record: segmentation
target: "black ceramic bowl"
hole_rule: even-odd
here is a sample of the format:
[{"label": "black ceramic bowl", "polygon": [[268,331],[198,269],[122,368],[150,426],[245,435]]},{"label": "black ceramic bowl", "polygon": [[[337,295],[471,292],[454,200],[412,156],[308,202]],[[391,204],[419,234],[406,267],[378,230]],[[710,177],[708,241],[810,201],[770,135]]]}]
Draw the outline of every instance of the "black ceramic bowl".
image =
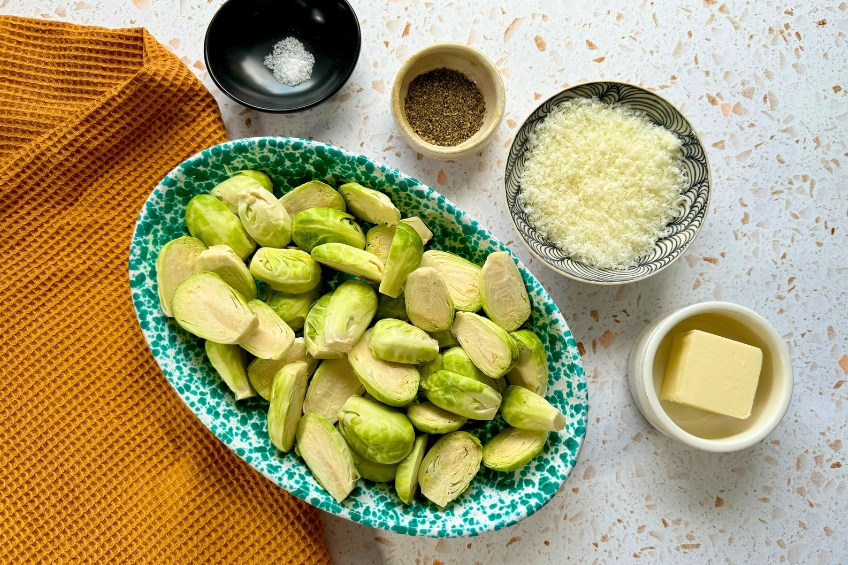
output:
[{"label": "black ceramic bowl", "polygon": [[[316,106],[340,90],[352,74],[359,56],[361,44],[361,34],[357,16],[346,0],[229,0],[218,11],[209,24],[205,39],[205,60],[212,79],[223,92],[240,104],[263,112],[282,113],[298,112]],[[275,79],[270,69],[264,66],[264,60],[278,41],[290,36],[298,39],[315,58],[314,68],[310,79],[294,87],[286,86]]]}]

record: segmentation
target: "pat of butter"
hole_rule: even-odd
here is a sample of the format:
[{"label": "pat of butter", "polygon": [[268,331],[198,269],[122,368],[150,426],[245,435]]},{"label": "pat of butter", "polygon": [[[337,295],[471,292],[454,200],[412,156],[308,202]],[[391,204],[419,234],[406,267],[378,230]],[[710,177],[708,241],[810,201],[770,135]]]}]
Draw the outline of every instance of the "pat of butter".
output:
[{"label": "pat of butter", "polygon": [[740,419],[747,419],[750,415],[761,370],[763,354],[759,348],[698,330],[692,330],[675,336],[672,347],[661,394],[662,399],[695,408]]}]

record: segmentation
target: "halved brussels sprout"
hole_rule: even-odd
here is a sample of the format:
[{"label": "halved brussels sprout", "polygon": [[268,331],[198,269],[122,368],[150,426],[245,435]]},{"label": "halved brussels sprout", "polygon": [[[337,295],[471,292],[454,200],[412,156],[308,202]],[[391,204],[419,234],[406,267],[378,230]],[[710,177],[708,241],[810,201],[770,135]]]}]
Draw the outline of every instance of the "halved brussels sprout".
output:
[{"label": "halved brussels sprout", "polygon": [[277,360],[253,359],[248,366],[247,373],[250,383],[259,395],[266,400],[270,400],[273,381],[274,377],[279,370],[290,363],[301,361],[307,364],[309,376],[315,371],[318,363],[308,352],[306,348],[304,338],[297,337],[281,359]]},{"label": "halved brussels sprout", "polygon": [[266,188],[252,187],[243,190],[237,194],[238,200],[238,215],[245,229],[258,244],[265,247],[282,248],[289,244],[292,238],[292,221],[282,204]]},{"label": "halved brussels sprout", "polygon": [[323,333],[323,341],[326,348],[338,352],[347,353],[360,338],[370,324],[376,311],[378,302],[376,293],[371,286],[361,280],[347,280],[339,285],[334,291],[328,304],[324,320]]},{"label": "halved brussels sprout", "polygon": [[381,260],[374,255],[363,250],[339,243],[328,243],[313,248],[312,255],[315,261],[340,271],[377,283],[382,280],[385,268]]},{"label": "halved brussels sprout", "polygon": [[417,491],[418,483],[418,475],[421,464],[426,451],[426,447],[429,436],[425,433],[416,437],[412,450],[408,456],[398,464],[395,476],[395,487],[399,497],[405,504],[410,505]]},{"label": "halved brussels sprout", "polygon": [[262,247],[258,250],[250,262],[250,272],[257,279],[269,284],[272,289],[294,294],[307,292],[319,285],[321,278],[321,267],[307,252],[297,249],[279,249]]},{"label": "halved brussels sprout", "polygon": [[386,464],[374,462],[357,454],[353,449],[351,452],[355,466],[361,477],[367,480],[379,483],[387,483],[393,481],[397,472],[398,464]]},{"label": "halved brussels sprout", "polygon": [[226,283],[239,292],[248,300],[254,300],[257,296],[257,289],[255,281],[248,268],[240,257],[236,255],[228,245],[215,245],[205,250],[197,256],[196,265],[197,272],[212,272],[221,277]]},{"label": "halved brussels sprout", "polygon": [[407,416],[413,426],[424,433],[441,435],[455,431],[462,427],[466,423],[467,418],[450,412],[439,407],[430,402],[425,402],[410,406],[407,410]]},{"label": "halved brussels sprout", "polygon": [[452,332],[476,366],[488,376],[496,379],[504,376],[517,362],[519,353],[516,343],[508,333],[492,321],[475,314],[466,312],[457,312]]},{"label": "halved brussels sprout", "polygon": [[348,358],[354,370],[368,392],[373,395],[375,399],[391,406],[401,407],[407,404],[415,398],[418,391],[419,381],[419,372],[414,366],[380,360],[373,355],[370,346],[370,338],[371,330],[367,330],[350,351]]},{"label": "halved brussels sprout", "polygon": [[455,414],[471,419],[482,420],[493,420],[501,404],[501,395],[493,388],[477,380],[444,370],[440,370],[430,375],[419,384],[423,389],[428,400],[437,406]]},{"label": "halved brussels sprout", "polygon": [[279,359],[283,357],[294,340],[294,333],[284,321],[266,304],[260,300],[256,299],[247,302],[251,309],[257,317],[259,321],[257,328],[242,338],[238,343],[246,350],[258,358],[265,359]]},{"label": "halved brussels sprout", "polygon": [[422,364],[418,367],[420,376],[420,379],[424,379],[428,376],[438,371],[442,370],[443,366],[443,361],[441,355],[437,355],[434,359],[429,362]]},{"label": "halved brussels sprout", "polygon": [[259,320],[242,295],[227,284],[215,273],[201,273],[187,278],[176,288],[172,302],[173,314],[178,324],[186,330],[199,337],[221,344],[236,344],[259,326]]},{"label": "halved brussels sprout", "polygon": [[362,395],[365,390],[352,368],[346,356],[340,359],[323,360],[315,372],[309,385],[303,407],[304,412],[313,412],[323,416],[334,424],[338,419],[338,412],[349,397]]},{"label": "halved brussels sprout", "polygon": [[406,308],[405,299],[403,295],[394,298],[383,294],[379,294],[378,299],[378,307],[374,319],[376,321],[389,318],[407,321],[408,319]]},{"label": "halved brussels sprout", "polygon": [[411,452],[415,438],[414,429],[404,414],[393,409],[357,396],[352,396],[345,403],[339,413],[339,430],[353,451],[361,456],[378,463],[389,464],[399,463]]},{"label": "halved brussels sprout", "polygon": [[481,271],[480,282],[480,293],[482,306],[489,318],[508,332],[516,330],[529,318],[531,311],[530,300],[523,280],[517,266],[508,252],[490,252]]},{"label": "halved brussels sprout", "polygon": [[431,337],[437,340],[441,349],[445,349],[457,346],[460,344],[450,330],[442,330],[444,331],[428,332]]},{"label": "halved brussels sprout", "polygon": [[400,223],[406,224],[414,228],[420,237],[424,246],[431,240],[433,234],[420,218],[421,217],[415,216],[400,220]]},{"label": "halved brussels sprout", "polygon": [[349,211],[358,218],[369,223],[393,225],[398,224],[400,217],[400,213],[388,196],[380,192],[363,186],[355,182],[343,184],[337,191],[342,195]]},{"label": "halved brussels sprout", "polygon": [[280,369],[274,378],[269,408],[267,416],[267,425],[270,441],[279,451],[289,452],[293,446],[297,430],[297,425],[302,413],[302,407],[308,379],[308,368],[305,362],[296,362],[287,365]]},{"label": "halved brussels sprout", "polygon": [[545,348],[538,336],[530,330],[520,330],[510,334],[519,348],[519,357],[515,367],[507,373],[506,377],[510,384],[524,387],[541,396],[546,394],[548,383],[548,366]]},{"label": "halved brussels sprout", "polygon": [[251,386],[246,371],[247,356],[245,351],[237,345],[229,344],[220,344],[207,340],[205,344],[205,351],[212,365],[233,393],[236,401],[255,396],[256,392]]},{"label": "halved brussels sprout", "polygon": [[327,312],[327,308],[330,302],[333,292],[326,294],[313,304],[305,320],[303,334],[307,350],[315,359],[338,359],[343,356],[343,352],[328,348],[324,339],[324,329]]},{"label": "halved brussels sprout", "polygon": [[453,300],[445,282],[437,270],[431,267],[420,267],[409,274],[405,284],[406,310],[411,322],[423,330],[430,332],[438,332],[445,331],[451,328],[454,322],[455,310]]},{"label": "halved brussels sprout", "polygon": [[201,194],[192,198],[186,207],[185,216],[185,221],[191,235],[199,239],[209,247],[217,245],[228,245],[242,260],[246,260],[256,248],[256,244],[247,232],[238,217],[229,210],[227,206],[210,194]]},{"label": "halved brussels sprout", "polygon": [[296,452],[302,457],[318,483],[324,489],[340,504],[355,487],[359,475],[354,465],[350,449],[342,436],[327,419],[316,414],[308,413],[301,417],[297,427],[296,439],[297,443]]},{"label": "halved brussels sprout", "polygon": [[505,429],[492,439],[484,446],[482,460],[483,465],[496,471],[505,472],[515,471],[523,467],[532,459],[541,452],[546,443],[548,432],[544,431],[524,430],[510,427]]},{"label": "halved brussels sprout", "polygon": [[365,250],[379,257],[381,261],[386,262],[388,258],[393,238],[396,230],[396,226],[381,225],[377,225],[368,230],[366,237],[366,243]]},{"label": "halved brussels sprout", "polygon": [[345,212],[346,206],[343,198],[334,188],[320,181],[313,180],[297,187],[284,195],[279,199],[289,214],[291,218],[294,218],[301,212],[308,209],[320,207],[327,208],[333,208]]},{"label": "halved brussels sprout", "polygon": [[422,267],[431,267],[436,269],[444,280],[448,288],[456,310],[460,311],[475,312],[481,308],[481,300],[479,286],[481,268],[467,260],[452,253],[434,250],[430,250],[424,253],[420,265]]},{"label": "halved brussels sprout", "polygon": [[419,471],[418,482],[422,494],[440,507],[444,507],[463,493],[479,470],[483,451],[480,441],[470,433],[462,431],[456,431],[443,436],[436,442],[423,459]]},{"label": "halved brussels sprout", "polygon": [[269,176],[261,171],[253,170],[242,170],[237,173],[237,175],[247,176],[254,179],[266,190],[273,193],[273,184]]},{"label": "halved brussels sprout", "polygon": [[442,357],[443,369],[457,374],[471,378],[489,386],[498,391],[499,387],[496,381],[504,381],[504,379],[493,379],[484,374],[473,362],[462,347],[455,347],[443,352]]},{"label": "halved brussels sprout", "polygon": [[425,363],[437,357],[439,353],[438,342],[430,337],[426,332],[408,323],[394,319],[385,319],[377,322],[371,331],[370,346],[372,353],[379,359],[398,363],[417,364]]},{"label": "halved brussels sprout", "polygon": [[366,244],[365,234],[352,215],[332,208],[313,208],[300,212],[294,219],[292,230],[292,237],[297,246],[306,251],[311,251],[314,247],[327,243],[342,243],[358,249],[364,249]]},{"label": "halved brussels sprout", "polygon": [[196,238],[188,236],[183,236],[165,244],[159,253],[156,263],[157,284],[161,310],[166,316],[173,317],[172,301],[177,286],[186,279],[197,273],[196,268],[196,259],[207,247],[203,242]]},{"label": "halved brussels sprout", "polygon": [[291,294],[274,290],[267,286],[265,301],[289,326],[294,331],[299,331],[303,328],[305,319],[311,306],[321,297],[320,285],[305,293]]},{"label": "halved brussels sprout", "polygon": [[241,174],[237,174],[215,186],[211,191],[211,195],[225,205],[229,211],[236,215],[238,214],[238,193],[249,188],[264,188],[260,182],[250,176]]},{"label": "halved brussels sprout", "polygon": [[395,235],[393,239],[388,258],[385,264],[385,271],[379,289],[381,293],[394,297],[399,296],[403,290],[408,275],[418,268],[423,254],[423,245],[420,237],[414,229],[405,224],[399,224],[396,229]]},{"label": "halved brussels sprout", "polygon": [[561,431],[566,426],[566,421],[562,413],[544,398],[523,387],[511,385],[504,392],[501,410],[501,415],[509,425],[521,429],[543,431]]}]

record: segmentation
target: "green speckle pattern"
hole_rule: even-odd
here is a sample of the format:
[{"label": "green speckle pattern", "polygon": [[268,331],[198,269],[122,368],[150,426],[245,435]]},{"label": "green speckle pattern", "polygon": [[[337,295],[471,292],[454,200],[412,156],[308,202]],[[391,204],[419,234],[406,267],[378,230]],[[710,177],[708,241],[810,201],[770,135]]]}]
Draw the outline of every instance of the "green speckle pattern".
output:
[{"label": "green speckle pattern", "polygon": [[[348,498],[339,504],[320,488],[301,459],[292,452],[287,454],[276,451],[268,439],[266,424],[267,403],[257,397],[236,403],[227,386],[220,380],[205,355],[201,340],[185,332],[159,309],[155,270],[156,255],[167,242],[188,233],[182,217],[191,197],[208,191],[228,177],[227,171],[253,169],[265,171],[274,181],[277,197],[308,180],[319,179],[335,186],[352,180],[388,194],[405,217],[419,215],[434,234],[426,248],[454,252],[481,265],[490,251],[509,251],[505,245],[441,195],[416,180],[361,155],[314,141],[280,137],[239,139],[206,149],[182,163],[167,175],[148,198],[139,215],[131,244],[129,263],[130,287],[140,326],[158,365],[183,401],[212,432],[246,462],[288,492],[325,511],[373,527],[410,535],[441,537],[471,536],[512,525],[538,510],[553,497],[572,471],[585,435],[588,401],[586,382],[575,341],[555,303],[529,271],[519,264],[534,310],[525,326],[538,334],[547,347],[550,379],[547,399],[565,414],[568,426],[560,433],[551,433],[543,452],[518,472],[501,474],[483,467],[466,492],[444,510],[419,495],[409,507],[402,503],[390,485],[361,481]],[[478,436],[484,444],[506,426],[500,416],[490,422],[470,422],[463,428]],[[340,281],[328,268],[325,277],[332,285]]]}]

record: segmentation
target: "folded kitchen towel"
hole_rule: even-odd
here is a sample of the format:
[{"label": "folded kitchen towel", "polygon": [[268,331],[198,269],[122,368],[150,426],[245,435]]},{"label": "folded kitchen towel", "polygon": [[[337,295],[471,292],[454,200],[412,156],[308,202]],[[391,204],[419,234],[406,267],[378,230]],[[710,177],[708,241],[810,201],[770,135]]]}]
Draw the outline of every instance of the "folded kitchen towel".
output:
[{"label": "folded kitchen towel", "polygon": [[158,368],[137,325],[129,291],[127,257],[134,221],[148,193],[171,168],[201,149],[226,140],[226,132],[214,99],[186,67],[143,29],[114,30],[0,16],[0,499],[0,563],[148,563],[152,564],[249,563],[329,563],[330,558],[318,511],[273,485],[227,450],[183,405]]}]

